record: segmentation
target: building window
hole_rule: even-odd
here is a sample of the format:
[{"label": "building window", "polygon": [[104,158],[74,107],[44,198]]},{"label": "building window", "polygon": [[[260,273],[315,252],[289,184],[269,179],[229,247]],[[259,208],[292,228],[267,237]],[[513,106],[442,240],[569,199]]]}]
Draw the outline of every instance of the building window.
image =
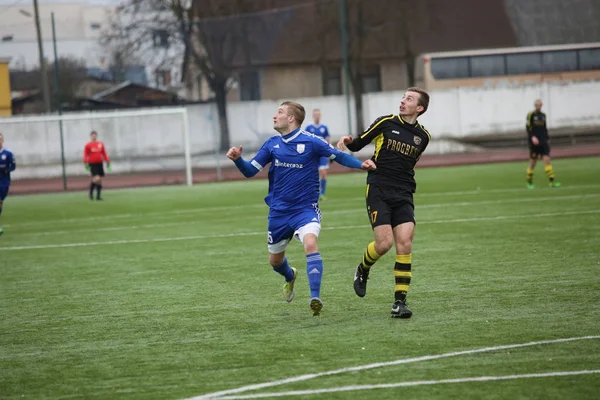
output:
[{"label": "building window", "polygon": [[600,69],[600,48],[593,49],[585,49],[579,50],[579,61],[581,70],[593,70]]},{"label": "building window", "polygon": [[90,25],[90,29],[94,30],[98,30],[101,29],[101,24],[99,23],[91,23]]},{"label": "building window", "polygon": [[554,72],[577,71],[577,52],[574,50],[569,50],[567,51],[550,51],[542,53],[542,64],[544,72]]},{"label": "building window", "polygon": [[450,57],[448,58],[433,58],[431,61],[431,72],[436,79],[444,79],[469,78],[469,57]]},{"label": "building window", "polygon": [[379,65],[372,65],[366,67],[363,69],[362,78],[363,93],[377,92],[381,92],[381,78],[380,69]]},{"label": "building window", "polygon": [[168,47],[169,43],[169,35],[167,31],[163,29],[159,29],[161,30],[154,30],[152,35],[154,48],[155,47],[161,47],[165,48]]},{"label": "building window", "polygon": [[331,65],[324,68],[322,72],[323,86],[323,93],[325,96],[334,95],[342,95],[342,68],[338,65]]},{"label": "building window", "polygon": [[6,36],[2,36],[1,41],[4,42],[9,42],[13,41],[13,35],[4,35]]},{"label": "building window", "polygon": [[506,55],[507,74],[512,75],[527,74],[540,73],[542,69],[541,53],[535,52],[537,53],[531,53],[509,54]]},{"label": "building window", "polygon": [[171,85],[172,78],[171,77],[171,71],[167,70],[162,70],[160,69],[155,71],[155,75],[156,85],[158,87],[167,87]]},{"label": "building window", "polygon": [[504,55],[489,55],[487,56],[476,56],[470,57],[470,71],[472,77],[481,77],[500,76],[505,75],[505,70]]},{"label": "building window", "polygon": [[253,101],[260,100],[260,85],[259,72],[255,70],[251,71],[245,71],[239,74],[240,87],[240,101]]}]

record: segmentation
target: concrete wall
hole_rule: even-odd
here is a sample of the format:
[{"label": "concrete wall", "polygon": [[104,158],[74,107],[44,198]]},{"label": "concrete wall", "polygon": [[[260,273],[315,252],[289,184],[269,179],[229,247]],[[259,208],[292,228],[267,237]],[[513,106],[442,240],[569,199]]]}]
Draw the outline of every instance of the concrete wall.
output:
[{"label": "concrete wall", "polygon": [[[286,97],[299,96],[303,97],[318,96],[322,93],[322,78],[320,66],[316,65],[305,66],[301,65],[299,66],[277,67],[270,67],[267,72],[263,73],[261,77],[261,98],[266,99],[271,99],[279,97]],[[297,82],[291,86],[289,82]]]},{"label": "concrete wall", "polygon": [[[433,140],[427,151],[428,154],[464,151],[468,148],[450,139],[485,134],[505,135],[524,131],[526,114],[532,109],[535,98],[543,99],[550,129],[600,126],[600,82],[585,82],[570,85],[553,83],[510,88],[480,89],[467,88],[433,92],[429,110],[419,120],[432,134]],[[140,116],[130,111],[116,113],[122,117],[110,117],[63,122],[64,147],[68,174],[84,174],[82,163],[82,150],[92,128],[98,131],[100,140],[104,141],[110,156],[114,159],[113,170],[118,173],[147,170],[168,169],[183,169],[184,161],[183,119],[181,113],[165,114],[164,109],[145,109]],[[13,117],[0,120],[0,132],[4,133],[6,146],[15,152],[18,166],[14,179],[60,175],[61,148],[59,122],[46,122],[41,117]],[[272,117],[281,101],[242,102],[230,103],[228,111],[231,145],[245,145],[247,156],[251,156],[264,140],[275,133],[272,129]],[[229,164],[219,150],[218,122],[214,105],[195,105],[187,108],[193,166],[216,166]],[[324,97],[294,98],[305,106],[309,119],[312,108],[321,108],[324,123],[328,125],[334,139],[349,133],[356,133],[353,125],[349,130],[345,96],[328,96]],[[397,113],[402,92],[369,93],[364,99],[367,124],[381,115]],[[107,116],[107,112],[81,115]],[[354,105],[352,101],[350,106],[352,113]]]},{"label": "concrete wall", "polygon": [[381,75],[382,91],[396,91],[408,87],[408,80],[406,64],[404,61],[400,60],[391,59],[389,60],[382,61],[381,66]]}]

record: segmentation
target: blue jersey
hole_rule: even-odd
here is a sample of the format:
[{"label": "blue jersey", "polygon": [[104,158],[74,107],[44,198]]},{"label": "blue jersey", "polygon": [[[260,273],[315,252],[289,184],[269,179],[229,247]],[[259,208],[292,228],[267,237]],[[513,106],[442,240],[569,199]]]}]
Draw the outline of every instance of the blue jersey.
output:
[{"label": "blue jersey", "polygon": [[258,170],[262,170],[267,164],[271,163],[268,175],[269,189],[265,201],[273,211],[286,211],[304,209],[318,203],[320,190],[319,181],[319,157],[326,157],[332,160],[344,154],[329,144],[322,138],[298,128],[285,136],[273,136],[264,143],[250,163]]},{"label": "blue jersey", "polygon": [[1,148],[0,151],[0,187],[6,187],[10,186],[11,181],[10,172],[14,171],[16,167],[14,156],[12,152],[5,148]]},{"label": "blue jersey", "polygon": [[324,139],[328,139],[330,136],[327,126],[323,124],[315,125],[316,124],[311,124],[307,126],[306,125],[305,131],[324,138]]}]

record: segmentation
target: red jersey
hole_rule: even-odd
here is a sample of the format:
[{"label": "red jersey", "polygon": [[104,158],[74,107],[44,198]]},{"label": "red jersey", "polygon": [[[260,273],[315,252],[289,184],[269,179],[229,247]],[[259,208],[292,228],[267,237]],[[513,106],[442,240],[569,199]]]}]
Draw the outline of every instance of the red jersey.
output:
[{"label": "red jersey", "polygon": [[103,143],[99,141],[89,142],[85,145],[84,149],[84,153],[83,162],[87,164],[101,164],[104,160],[109,164],[110,160],[106,152],[105,147]]}]

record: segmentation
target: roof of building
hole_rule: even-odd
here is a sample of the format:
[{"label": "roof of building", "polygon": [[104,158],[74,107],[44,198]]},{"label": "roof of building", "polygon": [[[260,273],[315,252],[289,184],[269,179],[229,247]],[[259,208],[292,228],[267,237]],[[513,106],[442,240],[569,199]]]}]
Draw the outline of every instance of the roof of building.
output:
[{"label": "roof of building", "polygon": [[138,85],[129,81],[125,81],[118,84],[107,89],[97,93],[90,97],[93,99],[99,100],[117,92],[122,89],[132,85]]}]

